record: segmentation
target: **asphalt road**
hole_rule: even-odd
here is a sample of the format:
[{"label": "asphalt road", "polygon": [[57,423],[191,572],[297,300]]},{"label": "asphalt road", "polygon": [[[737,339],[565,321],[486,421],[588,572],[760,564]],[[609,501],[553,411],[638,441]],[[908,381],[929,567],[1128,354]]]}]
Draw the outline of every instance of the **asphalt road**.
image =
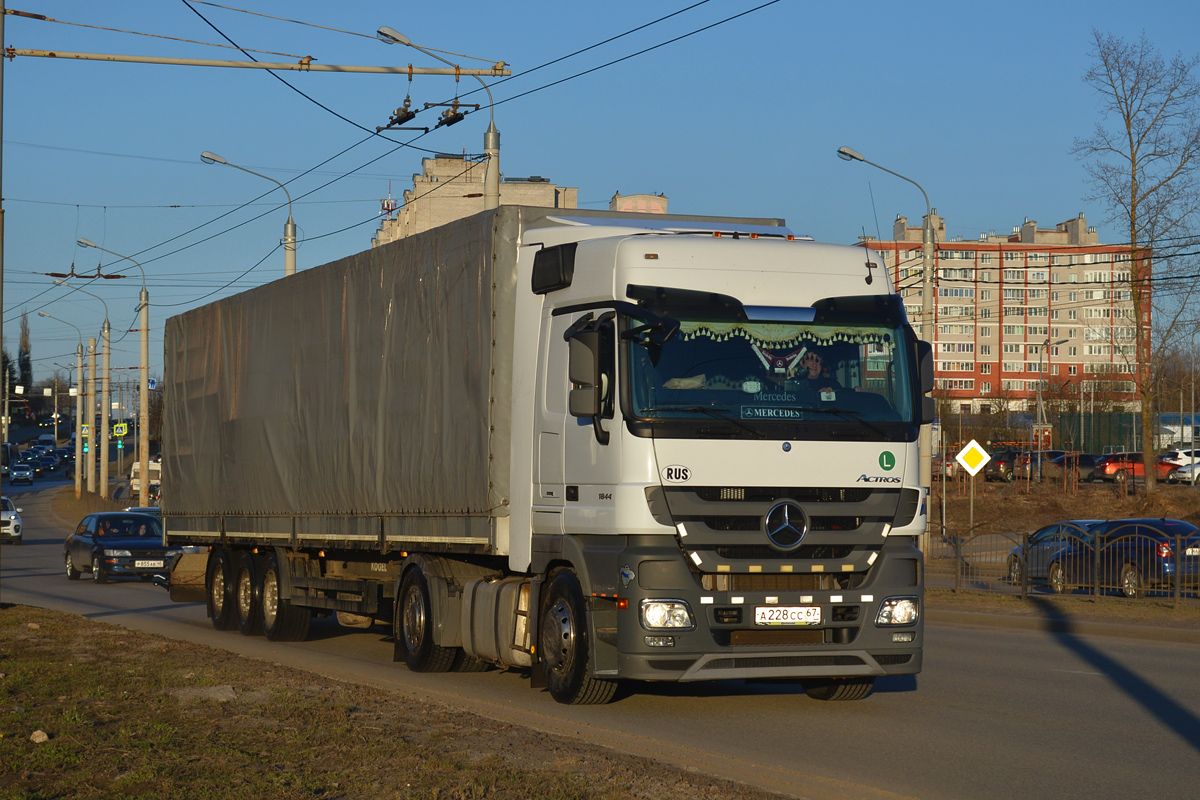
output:
[{"label": "asphalt road", "polygon": [[1200,785],[1200,647],[1114,638],[930,624],[927,628],[925,671],[916,678],[882,680],[867,701],[825,704],[808,699],[798,685],[780,683],[634,684],[607,707],[561,707],[516,673],[417,675],[391,662],[392,646],[384,630],[355,631],[320,620],[308,642],[283,645],[211,629],[201,604],[171,604],[164,591],[140,581],[96,586],[86,577],[69,583],[61,571],[63,528],[48,523],[43,501],[33,492],[17,499],[24,512],[26,545],[0,549],[0,601],[53,608],[357,682],[420,695],[495,718],[661,760],[803,798],[969,798],[1076,797],[1097,800],[1129,797],[1194,798]]}]

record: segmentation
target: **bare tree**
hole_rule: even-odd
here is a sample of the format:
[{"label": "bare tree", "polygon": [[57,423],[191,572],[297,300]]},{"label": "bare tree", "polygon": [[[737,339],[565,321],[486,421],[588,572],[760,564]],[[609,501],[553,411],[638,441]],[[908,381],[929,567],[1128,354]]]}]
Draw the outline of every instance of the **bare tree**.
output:
[{"label": "bare tree", "polygon": [[[1095,43],[1094,62],[1083,78],[1101,97],[1101,117],[1090,138],[1075,140],[1072,152],[1084,161],[1094,192],[1091,198],[1107,204],[1111,220],[1127,230],[1130,249],[1129,285],[1136,333],[1136,370],[1147,492],[1154,492],[1155,390],[1152,323],[1161,335],[1158,342],[1169,341],[1181,326],[1187,304],[1174,292],[1170,304],[1155,305],[1152,288],[1182,262],[1179,245],[1193,230],[1200,207],[1200,85],[1193,74],[1200,60],[1176,55],[1168,64],[1144,34],[1134,43],[1093,29]],[[1152,310],[1159,310],[1166,318],[1152,320]]]}]

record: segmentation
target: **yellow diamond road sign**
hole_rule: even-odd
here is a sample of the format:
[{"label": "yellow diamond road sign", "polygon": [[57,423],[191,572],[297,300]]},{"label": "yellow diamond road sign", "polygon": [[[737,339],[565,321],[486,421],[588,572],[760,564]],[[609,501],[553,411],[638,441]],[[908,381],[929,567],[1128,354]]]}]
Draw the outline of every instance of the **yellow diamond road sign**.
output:
[{"label": "yellow diamond road sign", "polygon": [[990,456],[978,442],[972,439],[956,456],[956,461],[974,477],[990,460]]}]

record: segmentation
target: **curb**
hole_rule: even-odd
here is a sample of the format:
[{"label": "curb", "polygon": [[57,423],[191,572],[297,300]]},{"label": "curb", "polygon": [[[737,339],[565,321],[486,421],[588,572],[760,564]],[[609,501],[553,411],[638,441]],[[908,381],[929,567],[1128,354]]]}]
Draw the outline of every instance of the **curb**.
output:
[{"label": "curb", "polygon": [[988,627],[1015,630],[1029,630],[1055,634],[1103,636],[1162,642],[1200,645],[1200,630],[1156,627],[1063,618],[1005,615],[933,609],[926,608],[925,612],[926,620],[933,623],[971,627]]}]

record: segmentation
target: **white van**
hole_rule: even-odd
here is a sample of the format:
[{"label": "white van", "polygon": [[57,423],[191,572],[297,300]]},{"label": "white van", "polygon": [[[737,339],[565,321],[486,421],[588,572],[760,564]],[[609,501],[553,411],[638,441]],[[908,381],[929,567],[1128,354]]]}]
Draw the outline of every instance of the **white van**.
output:
[{"label": "white van", "polygon": [[37,444],[47,445],[53,448],[57,447],[57,441],[53,433],[42,433],[37,440]]},{"label": "white van", "polygon": [[[130,492],[140,492],[140,462],[136,461],[132,464],[130,476]],[[151,487],[161,483],[161,463],[156,461],[150,461],[148,465]]]}]

